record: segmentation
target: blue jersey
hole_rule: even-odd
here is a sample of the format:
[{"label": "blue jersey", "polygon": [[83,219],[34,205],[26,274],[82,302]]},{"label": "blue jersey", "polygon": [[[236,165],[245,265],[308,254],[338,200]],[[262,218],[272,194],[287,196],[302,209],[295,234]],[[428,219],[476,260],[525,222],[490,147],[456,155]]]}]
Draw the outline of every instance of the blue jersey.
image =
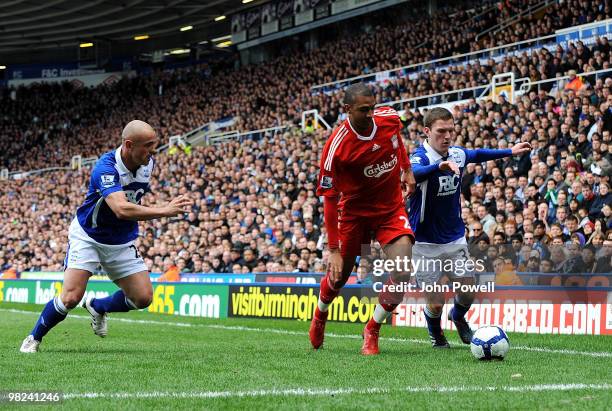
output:
[{"label": "blue jersey", "polygon": [[113,151],[104,154],[96,163],[92,171],[88,192],[85,201],[77,210],[77,220],[89,237],[101,244],[115,245],[126,244],[136,239],[138,235],[138,222],[119,219],[104,200],[110,194],[119,191],[123,191],[130,202],[139,204],[142,197],[146,192],[150,191],[149,184],[154,162],[152,158],[146,166],[142,166],[134,173],[128,170],[121,159],[121,147]]},{"label": "blue jersey", "polygon": [[[447,244],[459,239],[465,235],[465,226],[461,216],[461,207],[460,200],[462,175],[466,164],[498,159],[512,155],[511,150],[492,150],[484,149],[472,150],[454,146],[449,148],[448,156],[444,157],[437,152],[426,141],[417,148],[410,158],[417,185],[416,191],[409,199],[409,219],[417,241],[438,244]],[[456,163],[459,167],[460,172],[458,176],[452,172],[439,170],[438,164],[447,160]]]}]

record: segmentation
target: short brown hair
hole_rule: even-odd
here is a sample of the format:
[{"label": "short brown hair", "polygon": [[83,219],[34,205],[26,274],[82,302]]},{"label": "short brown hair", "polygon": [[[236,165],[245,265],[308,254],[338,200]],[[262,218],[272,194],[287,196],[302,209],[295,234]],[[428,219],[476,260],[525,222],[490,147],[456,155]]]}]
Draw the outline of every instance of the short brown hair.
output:
[{"label": "short brown hair", "polygon": [[434,122],[438,120],[453,120],[453,115],[448,109],[440,107],[436,107],[427,111],[424,116],[424,126],[430,129]]}]

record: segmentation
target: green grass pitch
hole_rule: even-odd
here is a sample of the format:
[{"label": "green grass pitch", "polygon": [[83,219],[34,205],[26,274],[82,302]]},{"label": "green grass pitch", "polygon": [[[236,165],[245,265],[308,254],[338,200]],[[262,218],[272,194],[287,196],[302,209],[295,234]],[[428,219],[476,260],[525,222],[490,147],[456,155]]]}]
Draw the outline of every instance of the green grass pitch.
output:
[{"label": "green grass pitch", "polygon": [[[109,337],[100,340],[91,330],[84,309],[78,308],[46,337],[38,354],[22,354],[17,352],[22,340],[31,329],[42,306],[2,303],[0,307],[0,391],[62,391],[66,396],[61,405],[65,409],[309,409],[451,409],[609,409],[612,403],[612,338],[603,336],[558,336],[510,334],[511,348],[508,358],[501,362],[479,362],[472,357],[468,346],[461,345],[455,332],[448,334],[451,350],[435,351],[429,346],[426,329],[382,328],[379,357],[360,356],[362,325],[329,323],[324,350],[312,351],[307,338],[308,323],[296,321],[241,319],[214,320],[138,313],[114,314],[109,318]],[[48,407],[38,405],[11,405],[4,402],[0,408],[41,410]]]}]

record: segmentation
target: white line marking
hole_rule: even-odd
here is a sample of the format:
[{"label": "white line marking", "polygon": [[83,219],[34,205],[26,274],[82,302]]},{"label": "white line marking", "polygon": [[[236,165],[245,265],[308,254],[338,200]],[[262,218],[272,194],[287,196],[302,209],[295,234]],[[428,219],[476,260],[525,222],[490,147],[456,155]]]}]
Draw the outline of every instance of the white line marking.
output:
[{"label": "white line marking", "polygon": [[273,389],[265,390],[237,391],[170,392],[157,391],[149,392],[99,392],[69,393],[64,395],[64,399],[93,399],[108,398],[112,399],[147,398],[175,398],[179,399],[192,398],[204,399],[219,398],[261,397],[274,396],[314,396],[353,395],[404,393],[446,393],[469,392],[502,392],[517,393],[553,391],[588,390],[612,390],[612,385],[608,384],[546,384],[522,386],[450,386],[418,387],[382,388],[374,387],[362,389],[356,388],[340,388],[336,389],[318,388]]},{"label": "white line marking", "polygon": [[[122,318],[111,318],[110,321],[115,322],[170,326],[185,327],[196,327],[234,331],[258,332],[285,335],[291,335],[304,337],[308,334],[306,332],[269,328],[264,328],[241,326],[230,326],[214,324],[199,324],[180,322],[149,320],[141,320]],[[521,346],[511,345],[512,349],[516,350],[545,353],[550,354],[577,355],[607,358],[612,358],[612,352],[592,352],[563,349],[556,349],[541,347]],[[425,339],[386,337],[380,337],[380,340],[401,343],[430,344],[429,340]],[[351,339],[361,339],[361,335],[326,333],[325,337]],[[0,311],[20,314],[39,315],[38,313],[31,311],[11,309],[4,309],[0,308]],[[74,315],[70,314],[69,317],[79,319],[90,320],[90,316]]]}]

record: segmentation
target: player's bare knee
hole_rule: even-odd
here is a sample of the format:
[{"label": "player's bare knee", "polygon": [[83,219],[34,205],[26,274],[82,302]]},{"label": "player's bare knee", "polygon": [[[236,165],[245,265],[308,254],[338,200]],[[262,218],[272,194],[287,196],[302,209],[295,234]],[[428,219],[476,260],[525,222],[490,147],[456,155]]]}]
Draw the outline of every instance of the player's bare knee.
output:
[{"label": "player's bare knee", "polygon": [[412,238],[406,235],[403,235],[395,240],[391,243],[386,246],[384,251],[389,257],[394,258],[398,256],[401,257],[411,257],[413,243]]},{"label": "player's bare knee", "polygon": [[145,293],[138,296],[131,301],[139,308],[137,309],[142,309],[146,308],[151,304],[152,300],[152,293]]},{"label": "player's bare knee", "polygon": [[73,309],[79,304],[83,297],[83,293],[79,292],[66,292],[68,293],[63,293],[60,298],[64,306],[68,309]]},{"label": "player's bare knee", "polygon": [[142,309],[146,308],[151,304],[153,297],[153,292],[152,287],[148,287],[140,292],[136,297],[135,301],[134,302],[136,306],[140,309]]},{"label": "player's bare knee", "polygon": [[149,307],[152,301],[152,299],[140,299],[135,303],[139,310],[140,309],[144,309]]},{"label": "player's bare knee", "polygon": [[435,314],[441,314],[443,309],[443,304],[441,304],[431,303],[427,305],[430,312],[431,312]]}]

